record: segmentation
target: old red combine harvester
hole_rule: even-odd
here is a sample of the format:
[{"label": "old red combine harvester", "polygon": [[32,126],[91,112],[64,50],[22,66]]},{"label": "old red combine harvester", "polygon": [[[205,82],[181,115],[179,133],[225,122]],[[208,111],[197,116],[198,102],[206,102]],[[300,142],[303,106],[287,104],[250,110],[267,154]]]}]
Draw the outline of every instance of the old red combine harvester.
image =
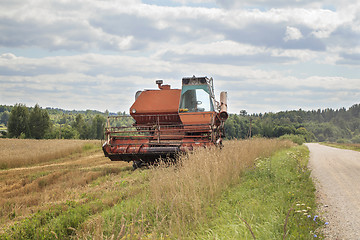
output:
[{"label": "old red combine harvester", "polygon": [[[171,89],[169,85],[163,85],[163,80],[156,80],[159,90],[152,90],[138,91],[135,95],[135,102],[130,108],[130,116],[114,116],[108,117],[107,126],[105,130],[106,141],[103,146],[104,155],[114,161],[133,161],[134,169],[144,164],[150,164],[155,162],[160,158],[173,158],[180,153],[190,151],[197,147],[222,146],[222,139],[224,135],[224,123],[228,117],[227,108],[227,92],[221,92],[220,97],[220,102],[215,100],[213,82],[212,78],[194,76],[182,78],[182,89]],[[123,125],[128,122],[127,126]]]}]

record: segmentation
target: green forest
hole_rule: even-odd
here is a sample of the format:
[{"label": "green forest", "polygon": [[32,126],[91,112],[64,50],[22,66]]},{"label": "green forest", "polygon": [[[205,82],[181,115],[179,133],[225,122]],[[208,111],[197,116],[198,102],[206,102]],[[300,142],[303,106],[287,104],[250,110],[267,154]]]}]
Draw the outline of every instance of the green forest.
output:
[{"label": "green forest", "polygon": [[106,119],[109,114],[108,110],[104,113],[97,111],[90,110],[82,111],[72,111],[50,108],[42,109],[38,104],[33,107],[27,107],[23,104],[17,104],[14,106],[10,106],[0,105],[0,123],[2,127],[0,130],[2,137],[17,138],[51,139],[104,139],[104,130]]},{"label": "green forest", "polygon": [[[282,138],[288,138],[298,143],[315,141],[324,142],[353,143],[360,143],[360,104],[356,104],[348,109],[343,108],[334,110],[329,108],[309,111],[300,110],[285,111],[274,113],[247,114],[246,110],[242,110],[239,114],[230,114],[228,119],[225,124],[225,135],[227,139],[242,139],[251,137]],[[107,116],[112,115],[126,115],[126,112],[110,113],[107,111],[103,112],[91,110],[81,111],[71,111],[54,108],[41,108],[38,104],[33,107],[28,107],[23,104],[17,104],[13,106],[0,105],[0,137],[19,138],[52,139],[103,139],[104,135],[104,129]]]},{"label": "green forest", "polygon": [[309,111],[300,110],[284,111],[276,113],[254,114],[248,115],[244,109],[238,114],[231,114],[225,124],[225,132],[227,138],[245,138],[257,136],[259,137],[276,138],[278,137],[287,138],[301,142],[310,142],[314,141],[325,142],[352,143],[360,143],[360,104],[356,104],[348,109],[343,108],[335,110],[329,108],[322,110],[321,109]]}]

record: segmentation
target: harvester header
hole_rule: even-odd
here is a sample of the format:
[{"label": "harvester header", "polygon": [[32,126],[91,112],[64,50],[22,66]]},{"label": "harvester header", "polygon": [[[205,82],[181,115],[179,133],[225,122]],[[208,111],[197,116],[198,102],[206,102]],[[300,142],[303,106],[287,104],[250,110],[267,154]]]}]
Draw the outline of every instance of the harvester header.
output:
[{"label": "harvester header", "polygon": [[[163,85],[163,80],[156,80],[159,89],[139,91],[135,93],[135,101],[130,108],[130,113],[131,119],[124,122],[132,122],[127,126],[117,126],[122,122],[119,118],[127,118],[130,116],[116,116],[108,117],[107,127],[105,131],[106,141],[103,146],[104,155],[112,160],[128,161],[133,161],[135,168],[143,164],[148,164],[156,161],[160,158],[174,158],[177,153],[190,151],[197,147],[222,146],[222,139],[224,136],[224,123],[228,117],[227,110],[227,92],[221,92],[220,97],[220,102],[215,100],[213,82],[212,78],[192,76],[182,78],[182,89],[171,89],[171,85]],[[117,122],[116,126],[112,126]]]}]

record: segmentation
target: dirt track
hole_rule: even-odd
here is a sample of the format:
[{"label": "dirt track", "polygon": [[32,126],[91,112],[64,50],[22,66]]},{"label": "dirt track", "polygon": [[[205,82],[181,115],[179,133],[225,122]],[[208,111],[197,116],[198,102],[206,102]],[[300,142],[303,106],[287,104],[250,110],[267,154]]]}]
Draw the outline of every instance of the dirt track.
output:
[{"label": "dirt track", "polygon": [[325,221],[329,222],[324,231],[328,239],[352,239],[356,240],[360,239],[360,152],[338,149],[329,147],[314,143],[307,144],[310,151],[310,157],[309,166],[312,171],[312,175],[316,184],[318,196]]}]

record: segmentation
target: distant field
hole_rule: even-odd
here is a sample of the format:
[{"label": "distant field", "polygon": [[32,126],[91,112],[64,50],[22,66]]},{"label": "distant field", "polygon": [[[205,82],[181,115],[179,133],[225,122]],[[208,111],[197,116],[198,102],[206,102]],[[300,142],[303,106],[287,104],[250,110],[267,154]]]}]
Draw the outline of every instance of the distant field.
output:
[{"label": "distant field", "polygon": [[81,152],[84,148],[88,148],[94,145],[102,146],[100,140],[57,140],[53,139],[49,140],[20,139],[0,139],[0,169],[5,169],[10,168],[27,166],[35,164],[38,164],[52,160],[58,159],[69,155],[74,153]]},{"label": "distant field", "polygon": [[326,145],[332,147],[336,147],[336,148],[352,150],[356,151],[360,151],[360,144],[350,143],[322,143],[320,144]]}]

